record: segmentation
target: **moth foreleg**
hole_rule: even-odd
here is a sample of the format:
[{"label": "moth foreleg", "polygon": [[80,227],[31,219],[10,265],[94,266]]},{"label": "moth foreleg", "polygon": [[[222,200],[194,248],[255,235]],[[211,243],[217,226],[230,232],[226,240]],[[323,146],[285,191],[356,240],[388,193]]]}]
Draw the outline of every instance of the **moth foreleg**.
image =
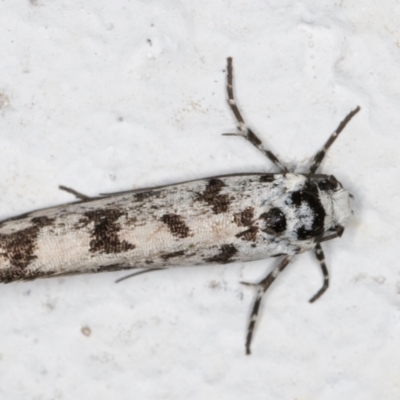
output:
[{"label": "moth foreleg", "polygon": [[320,244],[318,243],[315,248],[315,254],[319,262],[323,275],[324,280],[323,285],[321,288],[309,301],[311,303],[315,302],[317,299],[321,297],[324,292],[329,288],[329,273],[325,262],[325,258],[324,253]]},{"label": "moth foreleg", "polygon": [[254,132],[249,128],[247,126],[241,114],[237,105],[234,97],[233,84],[233,70],[232,59],[230,56],[227,60],[227,85],[228,103],[238,123],[238,127],[241,133],[224,133],[224,135],[231,136],[241,136],[247,140],[267,157],[273,163],[283,172],[288,172],[287,169],[271,151],[265,148],[262,142]]},{"label": "moth foreleg", "polygon": [[279,274],[289,264],[293,257],[293,255],[288,255],[262,280],[258,283],[254,284],[245,282],[242,282],[243,284],[257,287],[256,299],[255,299],[247,331],[246,344],[245,342],[246,351],[246,355],[251,355],[251,350],[250,348],[253,335],[261,302],[264,294]]},{"label": "moth foreleg", "polygon": [[319,243],[327,241],[332,240],[334,239],[342,236],[344,231],[344,227],[339,225],[339,226],[336,227],[336,232],[332,234],[323,237],[317,242]]}]

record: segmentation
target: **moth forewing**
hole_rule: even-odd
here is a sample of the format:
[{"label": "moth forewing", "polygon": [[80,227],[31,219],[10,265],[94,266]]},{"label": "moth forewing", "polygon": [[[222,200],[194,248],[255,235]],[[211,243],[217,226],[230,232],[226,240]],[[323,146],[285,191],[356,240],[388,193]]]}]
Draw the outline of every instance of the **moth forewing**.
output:
[{"label": "moth forewing", "polygon": [[[278,255],[292,247],[292,251],[296,251],[298,246],[290,232],[279,240],[275,240],[275,233],[281,229],[283,221],[275,218],[268,210],[282,207],[285,194],[303,186],[307,179],[302,175],[262,174],[214,177],[140,192],[128,192],[36,211],[16,219],[5,221],[0,225],[0,282],[31,279],[44,276],[54,276],[135,268],[165,268],[171,266],[208,264],[255,260]],[[291,227],[296,221],[289,219],[288,223]],[[290,206],[286,206],[288,214]]]}]

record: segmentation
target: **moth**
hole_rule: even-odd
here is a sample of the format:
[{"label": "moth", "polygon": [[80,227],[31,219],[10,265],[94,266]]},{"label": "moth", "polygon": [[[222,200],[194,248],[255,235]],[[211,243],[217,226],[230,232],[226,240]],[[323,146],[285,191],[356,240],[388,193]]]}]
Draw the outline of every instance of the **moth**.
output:
[{"label": "moth", "polygon": [[214,264],[249,261],[273,257],[282,257],[277,266],[262,280],[254,285],[257,292],[248,326],[245,346],[247,355],[251,352],[250,347],[262,297],[272,283],[296,255],[313,249],[321,267],[324,279],[322,287],[309,301],[314,302],[328,289],[329,278],[321,243],[342,236],[346,222],[352,214],[350,203],[351,196],[334,176],[316,173],[328,150],[343,129],[360,108],[351,111],[312,160],[308,173],[292,173],[261,141],[245,123],[234,99],[232,58],[227,58],[227,85],[228,103],[238,123],[238,132],[225,134],[243,137],[270,160],[281,171],[276,173],[242,173],[208,178],[171,185],[90,197],[63,186],[59,187],[78,197],[75,202],[32,212],[2,221],[0,225],[0,282],[5,283],[40,278],[129,269],[157,270],[175,266]]}]

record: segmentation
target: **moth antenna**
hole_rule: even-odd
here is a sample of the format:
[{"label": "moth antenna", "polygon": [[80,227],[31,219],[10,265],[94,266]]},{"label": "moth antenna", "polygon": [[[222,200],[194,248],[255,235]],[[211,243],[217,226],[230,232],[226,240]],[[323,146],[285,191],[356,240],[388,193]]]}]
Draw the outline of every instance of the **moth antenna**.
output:
[{"label": "moth antenna", "polygon": [[233,87],[233,70],[232,57],[227,57],[227,85],[228,103],[238,123],[238,128],[240,131],[240,133],[228,133],[222,134],[228,136],[240,136],[244,138],[260,151],[274,164],[283,172],[288,172],[287,168],[286,168],[274,154],[274,153],[265,147],[262,142],[259,138],[246,124],[235,101]]},{"label": "moth antenna", "polygon": [[360,111],[360,107],[358,106],[354,110],[349,113],[340,123],[334,132],[330,136],[325,144],[321,150],[315,155],[309,171],[311,174],[315,173],[318,168],[323,160],[327,152],[331,146],[337,138],[342,131],[354,116]]}]

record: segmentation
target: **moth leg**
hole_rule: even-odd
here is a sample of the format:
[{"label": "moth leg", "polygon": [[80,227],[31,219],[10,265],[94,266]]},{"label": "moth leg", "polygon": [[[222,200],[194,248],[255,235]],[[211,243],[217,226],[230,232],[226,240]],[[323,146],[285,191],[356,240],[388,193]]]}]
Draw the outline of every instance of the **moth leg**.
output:
[{"label": "moth leg", "polygon": [[320,174],[306,173],[304,174],[300,174],[310,179],[330,179],[332,175],[324,174]]},{"label": "moth leg", "polygon": [[248,325],[246,341],[245,348],[246,346],[246,355],[250,355],[251,353],[250,347],[258,315],[261,302],[264,294],[279,274],[289,264],[293,257],[293,255],[288,255],[262,280],[256,284],[241,282],[246,285],[257,286],[257,291],[256,296],[250,318],[250,321]]},{"label": "moth leg", "polygon": [[309,301],[311,303],[315,302],[317,299],[321,297],[324,292],[328,289],[329,285],[329,275],[327,267],[325,262],[325,258],[324,253],[320,244],[321,243],[318,243],[315,248],[315,254],[320,264],[320,265],[323,275],[324,280],[323,285],[321,288]]},{"label": "moth leg", "polygon": [[224,135],[229,136],[241,136],[247,140],[260,151],[273,163],[283,172],[288,172],[287,169],[271,151],[265,148],[262,142],[254,132],[249,128],[247,126],[241,114],[237,105],[234,97],[233,86],[233,70],[232,59],[230,56],[227,60],[227,85],[228,103],[238,123],[238,127],[241,133],[224,133]]},{"label": "moth leg", "polygon": [[360,111],[360,107],[358,106],[354,110],[349,113],[340,123],[336,130],[332,133],[323,147],[315,156],[313,160],[310,168],[308,173],[315,173],[319,166],[323,160],[328,150],[334,142],[345,127],[356,114]]},{"label": "moth leg", "polygon": [[115,283],[118,283],[125,280],[138,275],[146,273],[155,271],[160,270],[167,269],[165,268],[153,268],[151,269],[147,269],[133,273],[130,274],[120,278],[115,281]]},{"label": "moth leg", "polygon": [[317,242],[319,243],[334,239],[342,236],[344,231],[344,227],[339,225],[336,229],[336,232],[332,234],[323,237]]},{"label": "moth leg", "polygon": [[74,195],[77,198],[83,201],[88,201],[92,199],[90,197],[80,193],[80,192],[75,191],[75,190],[62,185],[61,186],[60,184],[59,189],[67,192]]}]

